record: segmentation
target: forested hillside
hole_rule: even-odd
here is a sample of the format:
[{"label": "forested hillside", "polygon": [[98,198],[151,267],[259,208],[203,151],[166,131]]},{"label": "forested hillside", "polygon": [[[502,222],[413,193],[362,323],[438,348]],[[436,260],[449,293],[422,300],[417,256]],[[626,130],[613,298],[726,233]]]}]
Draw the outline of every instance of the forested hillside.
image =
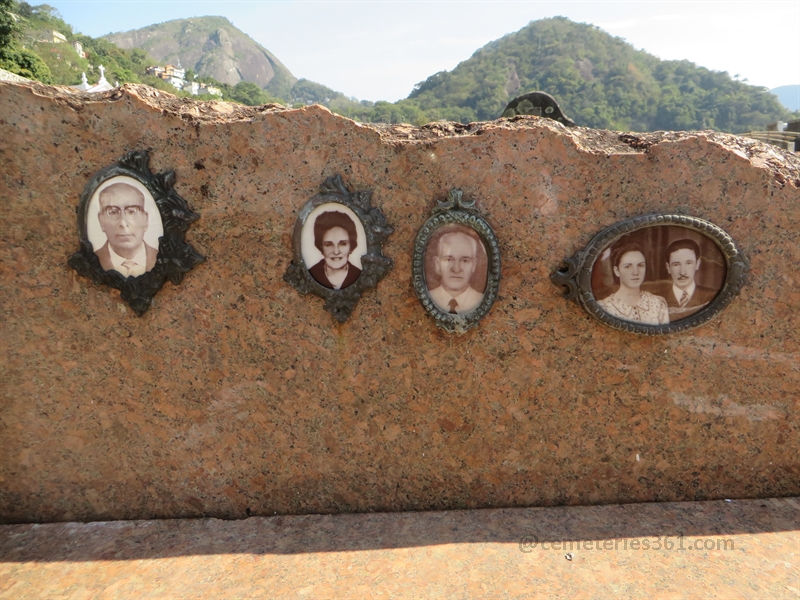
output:
[{"label": "forested hillside", "polygon": [[[14,26],[13,34],[0,51],[0,56],[7,55],[6,61],[0,61],[0,67],[23,76],[48,83],[62,85],[80,84],[82,71],[94,82],[99,76],[97,69],[102,64],[106,69],[106,78],[111,82],[130,83],[146,83],[152,86],[175,91],[170,85],[156,78],[145,76],[145,69],[152,60],[146,53],[140,50],[125,51],[105,40],[93,38],[77,33],[58,14],[49,4],[34,6],[26,2],[17,2],[13,0],[0,0],[0,21],[10,15]],[[25,52],[35,57],[35,69],[26,68],[12,59]],[[71,42],[80,42],[89,58],[81,58]],[[67,43],[53,43],[53,30],[66,37]]]},{"label": "forested hillside", "polygon": [[[417,85],[408,98],[397,103],[398,112],[406,111],[415,118],[421,112],[426,120],[446,119],[464,122],[497,118],[512,97],[531,91],[544,91],[554,96],[566,114],[580,126],[637,131],[709,129],[733,132],[764,128],[767,123],[787,116],[787,111],[768,90],[735,80],[726,73],[714,72],[687,61],[663,61],[591,25],[575,23],[561,17],[533,22],[521,30],[486,45],[452,71],[438,73]],[[370,120],[371,114],[364,110],[363,116]]]}]

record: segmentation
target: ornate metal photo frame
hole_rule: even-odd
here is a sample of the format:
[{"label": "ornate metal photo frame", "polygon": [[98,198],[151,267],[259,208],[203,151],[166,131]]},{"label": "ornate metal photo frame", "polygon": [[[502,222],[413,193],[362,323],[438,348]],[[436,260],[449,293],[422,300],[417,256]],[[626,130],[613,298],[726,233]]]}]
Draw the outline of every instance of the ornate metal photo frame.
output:
[{"label": "ornate metal photo frame", "polygon": [[320,191],[303,206],[296,221],[293,237],[293,258],[283,278],[302,295],[311,293],[325,299],[324,308],[340,323],[347,321],[363,293],[376,285],[393,268],[393,260],[382,254],[382,246],[393,230],[379,209],[371,205],[372,190],[351,192],[344,184],[339,174],[327,179],[320,187]]},{"label": "ornate metal photo frame", "polygon": [[[635,334],[654,335],[680,332],[695,328],[714,318],[740,293],[749,269],[749,262],[731,237],[717,225],[699,218],[674,214],[654,214],[627,219],[603,230],[594,237],[586,247],[564,261],[566,266],[553,273],[550,278],[554,284],[566,288],[564,298],[578,303],[591,315],[610,327]],[[635,304],[627,303],[621,298],[639,298]]]},{"label": "ornate metal photo frame", "polygon": [[498,296],[501,267],[499,243],[491,226],[478,212],[474,200],[465,201],[461,189],[450,189],[446,201],[440,201],[431,211],[432,215],[424,224],[417,234],[413,248],[412,273],[414,289],[422,305],[438,326],[449,333],[463,333],[475,326],[488,313]]},{"label": "ornate metal photo frame", "polygon": [[88,182],[81,196],[77,211],[80,249],[68,259],[68,264],[80,274],[98,283],[121,290],[121,296],[139,317],[149,309],[154,296],[168,279],[175,285],[181,284],[184,274],[206,259],[185,242],[186,230],[200,217],[174,189],[175,173],[171,170],[155,174],[150,171],[148,151],[133,151],[126,154],[115,163],[97,172]]}]

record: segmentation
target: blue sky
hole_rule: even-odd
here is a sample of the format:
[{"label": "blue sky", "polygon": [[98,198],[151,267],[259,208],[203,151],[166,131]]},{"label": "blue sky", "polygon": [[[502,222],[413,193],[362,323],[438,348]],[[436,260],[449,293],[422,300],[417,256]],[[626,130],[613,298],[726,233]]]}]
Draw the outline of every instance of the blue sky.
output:
[{"label": "blue sky", "polygon": [[728,72],[755,85],[771,88],[800,83],[800,4],[798,0],[762,1],[558,1],[445,1],[441,0],[399,1],[323,0],[310,1],[227,0],[201,1],[179,0],[48,0],[76,30],[94,37],[113,32],[130,30],[169,20],[210,15],[222,15],[277,56],[297,77],[304,77],[360,99],[394,101],[407,96],[414,84],[441,70],[450,70],[480,47],[504,35],[519,30],[532,20],[561,15],[578,22],[590,23],[663,59],[686,59],[709,69]]}]

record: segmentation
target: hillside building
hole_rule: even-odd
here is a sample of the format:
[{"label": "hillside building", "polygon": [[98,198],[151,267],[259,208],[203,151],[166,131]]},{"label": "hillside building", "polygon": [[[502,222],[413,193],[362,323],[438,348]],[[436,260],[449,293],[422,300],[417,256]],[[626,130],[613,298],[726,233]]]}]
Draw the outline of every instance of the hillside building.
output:
[{"label": "hillside building", "polygon": [[157,77],[171,84],[179,90],[183,89],[185,81],[185,69],[183,69],[169,64],[163,67],[157,66],[147,67],[146,74]]},{"label": "hillside building", "polygon": [[83,49],[82,43],[75,41],[74,40],[71,44],[80,58],[86,59],[87,58],[87,54]]},{"label": "hillside building", "polygon": [[190,82],[184,82],[183,91],[191,93],[193,95],[210,95],[220,97],[222,97],[222,92],[220,89],[207,84],[192,81]]},{"label": "hillside building", "polygon": [[151,66],[146,68],[146,74],[157,77],[171,84],[178,90],[188,92],[194,95],[210,95],[222,97],[222,92],[220,89],[207,84],[190,81],[185,81],[185,69],[168,64],[165,66]]}]

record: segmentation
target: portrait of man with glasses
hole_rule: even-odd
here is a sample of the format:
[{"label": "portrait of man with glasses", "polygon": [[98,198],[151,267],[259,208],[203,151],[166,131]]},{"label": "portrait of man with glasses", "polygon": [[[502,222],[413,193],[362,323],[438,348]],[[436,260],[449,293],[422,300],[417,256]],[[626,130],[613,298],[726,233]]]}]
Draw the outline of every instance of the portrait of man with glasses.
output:
[{"label": "portrait of man with glasses", "polygon": [[99,194],[99,210],[97,214],[101,231],[106,236],[106,242],[94,252],[99,258],[102,268],[106,271],[114,270],[127,277],[136,277],[148,272],[155,266],[158,250],[147,244],[144,239],[149,225],[149,216],[145,206],[145,195],[134,186],[123,182],[117,182],[103,188]]}]

